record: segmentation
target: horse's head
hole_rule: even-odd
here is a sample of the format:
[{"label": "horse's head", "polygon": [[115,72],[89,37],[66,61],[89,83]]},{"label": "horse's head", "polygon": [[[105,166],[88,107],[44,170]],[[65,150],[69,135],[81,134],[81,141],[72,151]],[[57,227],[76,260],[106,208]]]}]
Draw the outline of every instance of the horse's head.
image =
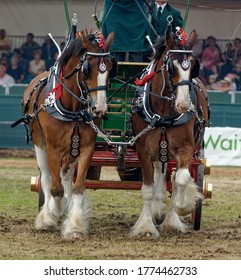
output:
[{"label": "horse's head", "polygon": [[87,89],[91,100],[91,107],[90,109],[94,115],[102,116],[105,112],[107,108],[106,99],[106,93],[108,81],[108,78],[112,76],[115,66],[115,62],[109,58],[109,49],[112,43],[115,35],[111,33],[105,42],[102,34],[98,35],[86,36],[82,31],[81,36],[83,43],[83,47],[85,50],[84,54],[82,57],[82,65],[81,69],[82,73],[82,81]]},{"label": "horse's head", "polygon": [[187,111],[192,105],[191,96],[191,92],[193,89],[192,83],[192,79],[198,77],[200,67],[199,62],[192,54],[192,48],[195,42],[197,35],[195,29],[190,35],[188,39],[185,32],[180,28],[174,36],[171,32],[167,31],[166,36],[166,47],[165,51],[164,60],[165,67],[167,71],[168,83],[170,84],[171,90],[175,95],[175,108],[179,113],[183,113]]},{"label": "horse's head", "polygon": [[65,90],[66,96],[63,100],[65,101],[65,105],[68,110],[78,111],[80,107],[85,107],[95,116],[102,116],[105,112],[107,108],[106,99],[106,94],[108,79],[113,74],[115,66],[115,62],[110,59],[109,54],[109,49],[113,41],[114,35],[112,32],[105,41],[101,34],[90,34],[88,35],[81,31],[80,37],[72,42],[69,47],[64,50],[59,59],[59,65],[63,72],[64,82],[66,87],[62,90]]}]

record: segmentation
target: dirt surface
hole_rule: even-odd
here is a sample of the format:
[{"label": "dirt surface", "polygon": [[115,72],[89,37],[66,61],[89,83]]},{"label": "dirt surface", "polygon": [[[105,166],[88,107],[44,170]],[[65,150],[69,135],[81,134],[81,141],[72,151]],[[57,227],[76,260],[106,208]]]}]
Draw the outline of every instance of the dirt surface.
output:
[{"label": "dirt surface", "polygon": [[[0,246],[1,250],[0,255],[0,259],[151,259],[218,259],[230,260],[235,259],[241,259],[241,215],[240,208],[235,210],[233,205],[240,205],[240,194],[241,184],[240,180],[241,172],[241,168],[219,168],[211,167],[211,174],[207,180],[213,184],[213,198],[204,200],[203,205],[202,221],[200,231],[192,231],[187,234],[173,233],[163,232],[158,240],[130,240],[128,237],[128,231],[137,219],[140,210],[139,206],[134,206],[137,208],[135,213],[129,214],[125,213],[125,203],[116,205],[106,198],[106,202],[100,202],[94,205],[90,222],[90,233],[88,239],[71,242],[64,241],[60,235],[59,229],[54,232],[37,232],[34,228],[34,221],[37,209],[33,209],[27,214],[17,210],[14,216],[0,210]],[[22,151],[25,155],[25,159],[17,158],[23,155],[17,154],[13,150],[11,156],[17,157],[14,159],[9,159],[3,162],[0,161],[0,166],[14,166],[17,160],[21,160],[21,165],[27,166],[33,166],[33,160],[26,157],[30,158],[34,156],[33,152],[26,153]],[[91,192],[95,195],[105,195],[109,198],[118,194],[121,196],[130,195],[131,192],[126,193],[121,191],[101,191]],[[104,169],[103,174],[107,177],[114,173]],[[191,218],[186,219],[192,228]],[[3,154],[7,156],[7,152],[1,151],[1,158]],[[104,212],[100,209],[109,205]]]},{"label": "dirt surface", "polygon": [[34,158],[35,156],[35,151],[30,149],[0,149],[0,158]]}]

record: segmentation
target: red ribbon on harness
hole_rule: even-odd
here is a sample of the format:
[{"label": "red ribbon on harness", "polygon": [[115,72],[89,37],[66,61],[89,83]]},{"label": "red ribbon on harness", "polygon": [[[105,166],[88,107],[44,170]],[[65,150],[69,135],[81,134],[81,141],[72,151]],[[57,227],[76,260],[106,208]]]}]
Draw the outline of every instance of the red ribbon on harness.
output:
[{"label": "red ribbon on harness", "polygon": [[157,72],[153,71],[151,73],[147,75],[141,80],[140,81],[137,77],[135,80],[135,84],[139,86],[143,86],[144,85],[152,79],[156,73]]},{"label": "red ribbon on harness", "polygon": [[[50,91],[53,93],[55,93],[55,100],[59,99],[60,97],[62,101],[63,96],[62,95],[62,85],[59,81],[56,86]],[[62,83],[63,77],[63,73],[61,70],[60,75],[60,77],[59,78]]]},{"label": "red ribbon on harness", "polygon": [[103,51],[105,48],[105,43],[103,34],[99,33],[101,34],[98,35],[100,40],[99,42],[99,46]]}]

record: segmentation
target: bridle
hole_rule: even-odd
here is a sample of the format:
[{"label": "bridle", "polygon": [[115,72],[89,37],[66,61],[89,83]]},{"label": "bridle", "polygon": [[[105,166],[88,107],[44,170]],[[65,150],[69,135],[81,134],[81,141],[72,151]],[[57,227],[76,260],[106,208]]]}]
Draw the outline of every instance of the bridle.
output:
[{"label": "bridle", "polygon": [[[175,92],[176,90],[179,86],[188,85],[190,89],[190,98],[193,104],[196,100],[195,96],[196,97],[193,85],[192,79],[197,77],[199,72],[199,63],[197,59],[191,54],[193,54],[193,50],[172,50],[172,49],[167,51],[167,53],[164,57],[162,66],[157,70],[156,71],[157,73],[161,72],[162,76],[162,80],[163,82],[161,90],[159,94],[161,99],[165,99],[165,100],[170,102],[174,102],[175,98]],[[173,82],[172,78],[174,74],[174,68],[172,60],[172,58],[175,54],[176,55],[180,57],[182,54],[184,58],[181,64],[182,69],[185,71],[192,67],[191,63],[187,59],[187,55],[192,55],[194,58],[195,63],[192,70],[191,75],[191,80],[183,80],[175,84],[173,84]],[[163,96],[163,94],[166,84],[165,74],[164,72],[166,71],[168,75],[168,81],[167,81],[170,93],[170,96]]]},{"label": "bridle", "polygon": [[[63,76],[64,77],[62,78],[66,80],[70,78],[75,74],[76,74],[76,82],[80,92],[80,96],[78,96],[71,91],[55,73],[55,76],[56,80],[63,86],[68,93],[78,101],[85,107],[89,107],[91,103],[91,100],[89,94],[91,92],[100,90],[105,91],[107,90],[107,85],[101,85],[93,88],[89,88],[86,81],[88,77],[88,59],[92,57],[96,57],[100,58],[101,63],[99,65],[99,69],[101,72],[105,72],[107,68],[104,59],[104,57],[109,57],[110,53],[108,52],[91,52],[87,51],[83,53],[78,64],[72,71],[70,74]],[[78,78],[81,70],[82,75],[82,79]]]},{"label": "bridle", "polygon": [[[169,67],[173,65],[172,59],[174,55],[183,55],[185,59],[188,55],[192,54],[192,50],[168,50],[166,54],[158,60],[161,62],[161,66],[157,61],[153,61],[148,69],[147,76],[154,70],[156,74],[159,73],[162,75],[162,79],[163,83],[159,94],[153,94],[150,90],[151,82],[145,84],[143,89],[137,90],[136,94],[136,98],[134,103],[133,110],[137,112],[148,123],[153,127],[156,126],[177,126],[182,124],[189,120],[193,116],[195,112],[193,104],[195,104],[197,98],[192,79],[190,80],[183,80],[175,84],[173,82],[173,78],[174,72]],[[156,113],[152,111],[152,107],[150,102],[150,96],[153,95],[162,100],[169,102],[173,105],[176,97],[176,89],[180,86],[189,85],[190,103],[190,107],[186,113],[181,113],[175,112],[169,116],[163,116]],[[186,65],[186,70],[194,66],[192,66],[190,61],[187,61],[190,63]],[[167,96],[163,94],[166,87],[169,93]]]}]

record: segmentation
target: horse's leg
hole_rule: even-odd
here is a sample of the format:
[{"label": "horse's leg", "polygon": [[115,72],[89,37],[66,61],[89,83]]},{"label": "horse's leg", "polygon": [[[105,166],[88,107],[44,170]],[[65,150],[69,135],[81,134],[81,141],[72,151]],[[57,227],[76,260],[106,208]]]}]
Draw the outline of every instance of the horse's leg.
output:
[{"label": "horse's leg", "polygon": [[167,164],[165,164],[164,168],[164,172],[162,172],[162,163],[160,162],[154,162],[154,168],[155,166],[154,173],[154,184],[155,190],[153,199],[152,204],[152,217],[155,222],[160,223],[163,221],[164,217],[164,211],[166,207],[165,201],[166,193],[166,174]]},{"label": "horse's leg", "polygon": [[172,190],[172,195],[170,205],[164,222],[161,227],[164,229],[168,228],[183,232],[187,232],[188,230],[187,226],[180,220],[179,216],[184,216],[191,213],[194,208],[195,208],[196,202],[199,198],[202,198],[202,195],[198,192],[198,188],[191,176],[188,168],[192,158],[191,156],[193,151],[190,147],[190,150],[187,149],[181,153],[178,153],[176,158],[177,158],[178,169],[175,175],[175,179],[173,183]]},{"label": "horse's leg", "polygon": [[61,179],[62,184],[64,188],[64,196],[62,200],[62,209],[67,209],[68,203],[68,202],[71,198],[72,194],[72,190],[73,178],[74,171],[76,164],[77,161],[74,162],[68,165],[67,169],[65,170],[62,168],[60,173]]},{"label": "horse's leg", "polygon": [[81,151],[78,166],[77,178],[73,186],[73,191],[70,199],[68,203],[68,211],[66,219],[62,225],[62,233],[63,237],[69,240],[84,238],[87,236],[88,232],[89,223],[88,222],[88,218],[90,210],[90,206],[85,191],[85,179],[89,166],[90,161],[93,153],[94,145],[90,145],[83,148],[82,147],[83,151]]},{"label": "horse's leg", "polygon": [[49,215],[51,215],[56,222],[56,223],[63,214],[62,204],[62,200],[64,193],[64,189],[61,182],[60,173],[60,159],[59,148],[52,145],[50,144],[52,143],[47,143],[47,157],[49,169],[51,177],[50,192],[51,195],[47,205],[48,209]]},{"label": "horse's leg", "polygon": [[36,146],[35,147],[36,157],[38,166],[41,172],[41,185],[44,195],[44,199],[45,201],[43,206],[37,216],[35,222],[35,226],[37,230],[51,230],[55,228],[57,224],[57,222],[56,218],[51,212],[49,208],[49,206],[51,198],[50,187],[51,183],[51,179],[48,161],[47,158],[47,153],[46,149],[42,149]]},{"label": "horse's leg", "polygon": [[175,209],[175,203],[177,192],[177,188],[175,182],[173,182],[172,185],[172,194],[170,204],[167,210],[167,212],[163,223],[161,224],[160,229],[162,231],[174,231],[181,232],[185,233],[189,231],[187,226],[182,222]]},{"label": "horse's leg", "polygon": [[154,173],[153,163],[149,159],[148,154],[144,147],[138,148],[138,156],[141,163],[142,172],[143,178],[143,182],[141,190],[143,201],[143,206],[142,211],[140,216],[130,233],[130,237],[138,238],[142,237],[155,238],[159,238],[159,233],[156,228],[153,222],[152,215],[152,202],[154,195],[154,185],[153,181]]},{"label": "horse's leg", "polygon": [[189,172],[188,168],[179,168],[177,171],[175,179],[175,185],[177,189],[177,193],[174,198],[174,202],[175,210],[176,211],[178,215],[183,216],[190,214],[195,207],[196,203],[197,200],[202,198],[202,196],[198,190],[198,186],[194,183],[194,181]]}]

